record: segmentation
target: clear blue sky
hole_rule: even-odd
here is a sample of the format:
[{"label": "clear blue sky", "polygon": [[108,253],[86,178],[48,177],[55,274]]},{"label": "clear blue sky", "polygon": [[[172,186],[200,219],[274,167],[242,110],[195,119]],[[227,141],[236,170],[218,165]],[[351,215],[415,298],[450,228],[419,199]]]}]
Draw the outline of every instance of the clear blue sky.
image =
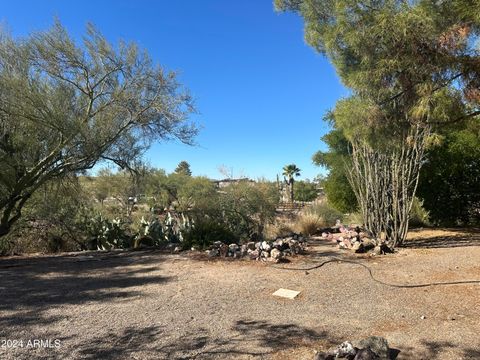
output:
[{"label": "clear blue sky", "polygon": [[14,35],[24,35],[30,32],[49,28],[56,16],[74,37],[80,38],[88,21],[94,23],[111,42],[115,43],[120,39],[135,41],[148,50],[152,57],[166,68],[180,71],[180,81],[188,87],[195,98],[199,114],[193,117],[203,128],[197,139],[199,147],[190,147],[179,143],[155,144],[147,154],[150,164],[171,171],[182,160],[189,161],[194,175],[204,175],[214,178],[222,178],[217,167],[222,164],[233,170],[234,177],[241,174],[254,178],[263,177],[274,179],[284,165],[294,162],[302,171],[302,178],[312,178],[323,170],[312,164],[311,158],[314,152],[325,147],[319,139],[328,129],[322,118],[326,110],[330,109],[340,97],[347,95],[347,91],[340,83],[331,64],[303,42],[303,20],[294,14],[274,12],[272,0],[137,0],[66,1],[62,0],[36,1],[2,1],[0,8],[1,19]]}]

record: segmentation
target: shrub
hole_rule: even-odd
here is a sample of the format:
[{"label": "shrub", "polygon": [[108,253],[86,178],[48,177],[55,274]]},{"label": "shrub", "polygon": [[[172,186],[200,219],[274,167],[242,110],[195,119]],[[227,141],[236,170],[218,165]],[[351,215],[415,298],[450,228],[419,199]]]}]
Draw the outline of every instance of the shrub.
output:
[{"label": "shrub", "polygon": [[430,226],[429,213],[424,207],[423,205],[423,201],[416,197],[414,197],[411,210],[410,212],[409,225],[413,227],[419,227]]},{"label": "shrub", "polygon": [[322,225],[321,226],[322,221],[320,217],[314,214],[308,213],[304,213],[306,214],[301,214],[299,215],[296,223],[296,227],[297,231],[305,235],[309,236],[315,234]]},{"label": "shrub", "polygon": [[307,215],[312,217],[314,216],[318,218],[318,227],[326,227],[333,226],[336,222],[336,220],[342,220],[344,215],[340,212],[334,208],[326,201],[321,201],[310,206],[304,209],[302,213],[303,215]]},{"label": "shrub", "polygon": [[279,237],[284,237],[289,235],[294,232],[295,232],[295,227],[293,223],[289,221],[276,221],[275,223],[267,225],[265,231],[265,237],[272,239]]},{"label": "shrub", "polygon": [[203,249],[211,245],[216,241],[221,241],[225,243],[238,243],[239,240],[231,230],[223,224],[218,223],[210,219],[205,219],[195,223],[195,225],[184,233],[184,238],[181,246],[185,249],[195,246]]}]

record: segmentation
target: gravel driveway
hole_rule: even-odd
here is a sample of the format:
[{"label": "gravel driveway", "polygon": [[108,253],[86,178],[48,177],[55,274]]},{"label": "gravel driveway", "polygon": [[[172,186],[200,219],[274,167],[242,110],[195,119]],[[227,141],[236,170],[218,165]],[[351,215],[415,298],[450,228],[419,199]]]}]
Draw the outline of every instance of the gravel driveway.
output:
[{"label": "gravel driveway", "polygon": [[[318,269],[306,272],[281,270],[269,264],[252,261],[209,260],[194,252],[176,255],[154,251],[91,253],[0,259],[0,359],[313,359],[313,349],[321,349],[340,342],[375,335],[384,336],[398,353],[397,359],[480,359],[480,282],[410,288],[391,287],[373,281],[366,269],[351,263],[330,263]],[[370,268],[375,277],[385,282],[399,284],[415,284],[480,280],[480,233],[446,232],[416,232],[406,248],[393,255],[354,258]],[[313,238],[307,253],[282,267],[301,267],[321,262],[332,256],[353,257],[340,251],[332,244]],[[296,300],[277,298],[271,295],[278,287],[302,291]]]}]

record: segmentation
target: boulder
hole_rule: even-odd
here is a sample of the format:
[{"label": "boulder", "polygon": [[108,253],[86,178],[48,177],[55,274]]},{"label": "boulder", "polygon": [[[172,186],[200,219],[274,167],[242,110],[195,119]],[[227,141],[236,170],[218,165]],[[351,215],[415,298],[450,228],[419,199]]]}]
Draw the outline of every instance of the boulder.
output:
[{"label": "boulder", "polygon": [[357,352],[357,348],[354,347],[349,341],[345,341],[336,348],[335,353],[337,358],[341,357],[353,360]]},{"label": "boulder", "polygon": [[377,354],[373,352],[370,348],[366,348],[358,350],[354,358],[354,360],[378,360],[379,358]]},{"label": "boulder", "polygon": [[362,241],[365,251],[368,251],[374,249],[376,245],[376,241],[372,239],[368,238],[363,238]]},{"label": "boulder", "polygon": [[238,245],[234,243],[233,243],[229,245],[229,251],[234,252],[238,250],[239,250],[239,245]]},{"label": "boulder", "polygon": [[335,355],[331,353],[325,352],[317,352],[314,356],[314,360],[335,360]]},{"label": "boulder", "polygon": [[206,251],[209,257],[216,257],[220,255],[220,253],[218,249],[211,249]]},{"label": "boulder", "polygon": [[220,256],[224,257],[228,256],[229,250],[229,246],[227,245],[222,243],[219,248]]},{"label": "boulder", "polygon": [[376,336],[372,336],[358,342],[358,347],[364,349],[368,348],[378,356],[374,359],[385,360],[389,360],[389,349],[388,342],[385,338]]},{"label": "boulder", "polygon": [[365,252],[365,248],[362,242],[358,242],[358,241],[353,244],[351,249],[356,253],[361,253]]},{"label": "boulder", "polygon": [[240,248],[240,254],[242,257],[247,255],[249,249],[247,245],[248,244],[243,244]]},{"label": "boulder", "polygon": [[271,246],[267,241],[263,241],[261,244],[261,250],[266,251],[270,251],[272,247]]},{"label": "boulder", "polygon": [[282,252],[278,249],[275,248],[271,250],[270,255],[273,261],[279,261],[282,257]]},{"label": "boulder", "polygon": [[256,248],[255,242],[248,242],[246,245],[248,249],[253,250],[257,249]]},{"label": "boulder", "polygon": [[259,258],[260,254],[259,250],[248,250],[248,255],[250,258],[251,259],[255,259]]}]

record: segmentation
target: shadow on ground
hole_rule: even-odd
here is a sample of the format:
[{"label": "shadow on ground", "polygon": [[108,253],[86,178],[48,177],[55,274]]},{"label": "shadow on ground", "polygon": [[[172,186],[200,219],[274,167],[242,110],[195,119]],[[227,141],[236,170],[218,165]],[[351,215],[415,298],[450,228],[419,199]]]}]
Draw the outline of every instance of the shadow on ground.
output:
[{"label": "shadow on ground", "polygon": [[[469,246],[480,246],[480,229],[454,229],[443,229],[456,234],[447,236],[434,236],[423,238],[416,238],[406,241],[402,247],[407,248],[445,248]],[[409,232],[414,234],[423,229],[414,229]]]},{"label": "shadow on ground", "polygon": [[442,357],[445,358],[445,353],[451,350],[459,350],[460,356],[458,359],[469,360],[476,360],[480,359],[480,348],[475,349],[471,348],[456,349],[459,347],[457,345],[450,342],[423,341],[421,349],[409,348],[405,348],[401,350],[402,358],[407,359],[436,359],[440,356],[444,356]]},{"label": "shadow on ground", "polygon": [[225,338],[212,336],[205,328],[193,329],[180,338],[169,338],[169,334],[163,332],[162,328],[158,326],[151,326],[143,329],[135,328],[129,328],[120,333],[110,333],[101,339],[92,342],[78,350],[79,357],[85,359],[129,359],[134,357],[148,359],[222,359],[226,358],[235,359],[243,356],[251,358],[263,358],[267,355],[280,350],[296,347],[300,344],[310,344],[322,340],[334,343],[338,340],[333,339],[325,332],[320,332],[293,324],[274,324],[264,321],[238,320],[231,329],[237,334],[232,337]]},{"label": "shadow on ground", "polygon": [[[163,258],[144,252],[128,252],[115,254],[93,253],[74,256],[68,255],[63,256],[11,259],[0,260],[0,292],[2,301],[0,303],[0,337],[8,331],[10,326],[17,326],[27,331],[29,325],[45,326],[67,318],[67,315],[61,316],[46,315],[48,310],[56,306],[94,302],[111,302],[139,295],[141,291],[140,286],[148,284],[162,284],[172,279],[168,277],[156,276],[149,274],[157,269]],[[131,265],[144,265],[141,269]]]}]

